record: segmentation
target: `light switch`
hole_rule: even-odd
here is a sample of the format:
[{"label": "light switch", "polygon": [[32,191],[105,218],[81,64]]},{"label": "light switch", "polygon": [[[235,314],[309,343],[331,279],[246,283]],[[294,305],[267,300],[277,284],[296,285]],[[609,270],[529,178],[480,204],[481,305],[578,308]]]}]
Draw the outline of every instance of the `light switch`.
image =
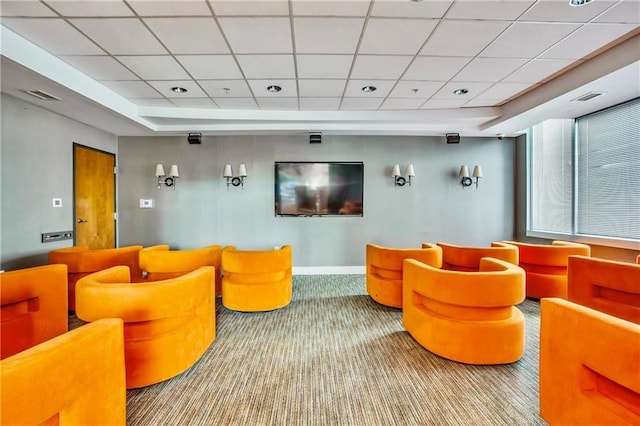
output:
[{"label": "light switch", "polygon": [[139,202],[140,203],[139,205],[141,209],[152,208],[154,207],[153,203],[153,199],[140,199]]},{"label": "light switch", "polygon": [[52,206],[55,207],[62,207],[62,199],[60,198],[53,198],[52,201]]}]

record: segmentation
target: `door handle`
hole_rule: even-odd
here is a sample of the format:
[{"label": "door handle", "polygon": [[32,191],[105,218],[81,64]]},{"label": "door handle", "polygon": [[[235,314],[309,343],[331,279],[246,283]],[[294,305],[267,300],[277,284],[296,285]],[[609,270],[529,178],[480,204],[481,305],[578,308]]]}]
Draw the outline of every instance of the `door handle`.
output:
[{"label": "door handle", "polygon": [[80,218],[79,218],[76,221],[76,223],[85,223],[88,221]]}]

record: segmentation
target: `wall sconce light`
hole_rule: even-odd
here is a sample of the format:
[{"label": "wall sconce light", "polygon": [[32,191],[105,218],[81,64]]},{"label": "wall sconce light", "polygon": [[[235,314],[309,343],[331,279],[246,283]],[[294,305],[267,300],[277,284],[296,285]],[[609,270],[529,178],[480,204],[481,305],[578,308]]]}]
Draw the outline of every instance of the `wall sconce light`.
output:
[{"label": "wall sconce light", "polygon": [[391,175],[394,179],[394,186],[403,186],[408,183],[409,186],[411,186],[411,178],[415,176],[414,168],[412,164],[407,165],[405,172],[405,176],[400,175],[400,168],[398,164],[393,166]]},{"label": "wall sconce light", "polygon": [[157,164],[156,166],[155,175],[157,179],[158,189],[162,188],[162,184],[175,190],[176,180],[179,176],[178,165],[171,165],[167,176],[164,169],[163,164]]},{"label": "wall sconce light", "polygon": [[227,181],[228,188],[230,184],[234,186],[244,186],[244,178],[247,177],[247,172],[245,164],[240,164],[238,167],[238,176],[233,176],[233,172],[231,164],[226,164],[224,168],[223,175]]},{"label": "wall sconce light", "polygon": [[461,178],[461,183],[463,187],[471,186],[472,182],[472,177],[475,178],[476,190],[478,187],[479,178],[483,177],[482,169],[480,165],[475,165],[472,173],[470,178],[468,167],[466,165],[462,165],[460,169],[458,177]]}]

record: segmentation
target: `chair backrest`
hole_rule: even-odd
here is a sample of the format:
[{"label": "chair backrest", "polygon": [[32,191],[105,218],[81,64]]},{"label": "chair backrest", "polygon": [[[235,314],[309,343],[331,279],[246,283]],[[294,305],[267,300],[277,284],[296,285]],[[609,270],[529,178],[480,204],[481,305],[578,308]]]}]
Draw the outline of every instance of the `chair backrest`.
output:
[{"label": "chair backrest", "polygon": [[550,270],[554,268],[565,272],[568,265],[568,256],[575,255],[590,256],[591,250],[589,245],[565,241],[554,241],[550,244],[535,244],[512,241],[502,241],[504,243],[518,247],[519,253],[519,265],[527,269],[527,266],[534,268],[538,271],[542,268],[546,268]]},{"label": "chair backrest", "polygon": [[5,358],[66,332],[68,328],[67,269],[65,265],[57,264],[10,271],[0,274],[0,298],[1,302],[0,351],[1,358]]},{"label": "chair backrest", "polygon": [[479,270],[480,260],[484,257],[491,257],[497,259],[506,261],[518,266],[518,248],[512,245],[499,242],[492,242],[490,247],[461,246],[438,242],[437,245],[442,248],[442,269],[458,271],[466,271],[470,272]]},{"label": "chair backrest", "polygon": [[442,249],[436,245],[427,243],[423,243],[421,248],[393,248],[385,247],[374,244],[367,244],[366,249],[366,254],[367,274],[373,274],[385,279],[402,280],[402,269],[404,259],[415,259],[421,262],[435,267],[440,268],[442,264]]},{"label": "chair backrest", "polygon": [[250,251],[237,250],[232,246],[225,247],[222,252],[222,259],[223,279],[228,279],[232,281],[247,283],[252,282],[277,281],[291,277],[292,269],[292,250],[290,245],[284,245],[278,250],[248,250]]}]

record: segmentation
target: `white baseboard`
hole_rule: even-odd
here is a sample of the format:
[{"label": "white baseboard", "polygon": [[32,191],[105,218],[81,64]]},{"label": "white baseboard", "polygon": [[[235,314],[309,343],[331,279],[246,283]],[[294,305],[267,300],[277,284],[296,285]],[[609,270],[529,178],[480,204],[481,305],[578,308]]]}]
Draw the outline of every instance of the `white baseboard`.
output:
[{"label": "white baseboard", "polygon": [[292,271],[293,275],[331,275],[335,274],[339,275],[356,274],[366,274],[366,266],[330,266],[308,267],[299,267],[293,266]]}]

